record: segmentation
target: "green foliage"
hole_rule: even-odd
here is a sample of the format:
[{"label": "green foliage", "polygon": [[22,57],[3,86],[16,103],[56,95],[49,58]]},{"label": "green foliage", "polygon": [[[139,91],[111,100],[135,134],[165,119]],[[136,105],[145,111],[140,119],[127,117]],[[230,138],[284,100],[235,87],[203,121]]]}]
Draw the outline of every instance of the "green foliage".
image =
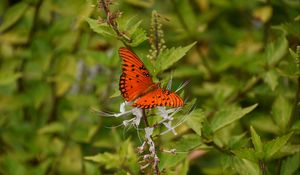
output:
[{"label": "green foliage", "polygon": [[106,169],[118,169],[121,167],[128,171],[129,172],[136,174],[137,174],[138,166],[136,163],[137,162],[137,158],[134,152],[134,150],[133,146],[128,139],[127,141],[123,142],[119,149],[117,153],[115,154],[108,153],[106,152],[102,154],[98,154],[93,156],[89,156],[85,157],[86,160],[90,160],[104,165]]},{"label": "green foliage", "polygon": [[205,116],[204,115],[203,111],[199,109],[198,109],[194,111],[188,116],[187,123],[188,126],[195,131],[195,133],[199,135],[200,137],[202,134],[202,124]]},{"label": "green foliage", "polygon": [[266,59],[269,65],[275,64],[277,62],[286,54],[288,46],[288,43],[285,37],[283,36],[279,36],[281,37],[277,39],[275,43],[273,43],[273,42],[268,45],[266,49]]},{"label": "green foliage", "polygon": [[18,21],[22,16],[25,12],[28,7],[28,4],[24,2],[20,2],[16,4],[9,8],[5,14],[4,18],[4,22],[2,23],[0,28],[0,32],[2,32],[10,27]]},{"label": "green foliage", "polygon": [[215,132],[224,127],[241,118],[256,108],[257,104],[255,104],[253,105],[242,109],[234,107],[228,107],[225,109],[220,110],[215,116],[211,122],[211,127],[213,132]]},{"label": "green foliage", "polygon": [[187,52],[197,43],[195,42],[193,43],[188,45],[184,47],[173,48],[164,50],[163,51],[158,57],[156,63],[158,65],[157,70],[157,74],[164,71],[169,68],[183,57],[186,53]]},{"label": "green foliage", "polygon": [[[130,126],[124,127],[122,122],[128,118],[111,118],[105,117],[91,109],[95,109],[106,112],[118,112],[123,101],[120,95],[118,84],[121,73],[121,61],[118,55],[118,48],[126,46],[132,49],[143,61],[155,81],[166,82],[172,77],[173,82],[172,89],[178,88],[181,82],[190,81],[178,94],[185,99],[186,104],[180,112],[173,116],[177,135],[170,134],[160,135],[165,130],[164,126],[155,128],[153,138],[160,161],[158,166],[162,174],[250,174],[271,174],[294,175],[300,173],[300,58],[299,1],[252,1],[200,0],[142,1],[134,0],[114,1],[109,5],[110,19],[96,0],[23,0],[19,1],[1,0],[0,5],[0,174],[7,175],[32,174],[119,174],[130,175],[146,173],[141,171],[141,162],[145,159],[137,150],[144,138],[144,124],[142,119],[138,130]],[[150,122],[154,123],[162,118],[153,115],[157,108],[146,112]],[[154,10],[157,18],[151,17]]]},{"label": "green foliage", "polygon": [[296,172],[300,165],[300,152],[299,152],[295,154],[294,155],[289,157],[284,160],[280,173],[283,175],[291,175]]},{"label": "green foliage", "polygon": [[117,36],[116,34],[110,26],[106,23],[102,23],[97,20],[89,18],[87,18],[87,22],[89,23],[91,29],[95,32],[103,36],[112,38],[116,38]]}]

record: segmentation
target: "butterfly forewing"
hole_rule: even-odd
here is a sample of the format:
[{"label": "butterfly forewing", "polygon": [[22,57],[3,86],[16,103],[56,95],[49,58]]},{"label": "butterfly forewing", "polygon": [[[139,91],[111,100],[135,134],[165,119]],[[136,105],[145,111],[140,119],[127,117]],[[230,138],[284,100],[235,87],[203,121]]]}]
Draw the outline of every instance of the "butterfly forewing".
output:
[{"label": "butterfly forewing", "polygon": [[182,107],[184,103],[182,99],[175,93],[165,89],[159,88],[159,86],[153,83],[152,79],[148,71],[143,63],[133,52],[126,48],[119,48],[119,54],[123,61],[122,68],[122,73],[120,79],[119,88],[123,97],[124,97],[126,101],[134,101],[133,107],[134,106],[141,108],[153,108],[157,106]]},{"label": "butterfly forewing", "polygon": [[119,54],[122,59],[123,62],[122,67],[122,73],[120,79],[119,87],[122,95],[125,99],[127,101],[132,101],[139,97],[140,95],[144,94],[146,90],[150,87],[154,85],[154,84],[148,70],[146,68],[142,61],[136,56],[133,52],[126,48],[120,48],[119,50]]}]

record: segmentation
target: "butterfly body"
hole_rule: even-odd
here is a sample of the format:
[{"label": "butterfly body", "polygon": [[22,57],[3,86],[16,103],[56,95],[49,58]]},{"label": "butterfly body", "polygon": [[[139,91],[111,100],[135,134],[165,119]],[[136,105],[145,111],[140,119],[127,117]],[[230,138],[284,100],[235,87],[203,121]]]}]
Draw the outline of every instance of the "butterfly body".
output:
[{"label": "butterfly body", "polygon": [[119,87],[120,91],[125,100],[129,102],[134,102],[133,106],[141,108],[153,108],[159,106],[180,107],[184,105],[183,101],[177,94],[166,89],[160,88],[160,85],[154,83],[149,72],[143,63],[133,52],[126,48],[123,47],[119,49],[119,54],[123,61],[122,68],[122,73],[120,78]]}]

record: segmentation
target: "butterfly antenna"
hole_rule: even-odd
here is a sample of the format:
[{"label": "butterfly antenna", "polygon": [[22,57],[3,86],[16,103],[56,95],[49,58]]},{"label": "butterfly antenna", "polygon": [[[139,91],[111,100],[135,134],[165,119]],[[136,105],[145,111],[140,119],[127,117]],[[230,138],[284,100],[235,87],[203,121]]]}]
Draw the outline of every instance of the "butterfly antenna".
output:
[{"label": "butterfly antenna", "polygon": [[126,127],[124,127],[122,132],[122,136],[124,140],[126,132]]},{"label": "butterfly antenna", "polygon": [[172,85],[173,76],[171,72],[171,77],[167,85],[166,89],[169,90],[171,89]]},{"label": "butterfly antenna", "polygon": [[130,111],[126,111],[118,113],[106,112],[100,111],[94,108],[90,109],[93,110],[91,111],[105,117],[114,117],[118,118],[119,117],[126,116],[132,112]]},{"label": "butterfly antenna", "polygon": [[141,139],[139,131],[139,127],[137,126],[136,130],[138,138],[141,144],[142,143],[143,143]]},{"label": "butterfly antenna", "polygon": [[118,124],[120,125],[112,126],[105,126],[103,127],[109,129],[116,128],[117,128],[123,125],[124,124]]},{"label": "butterfly antenna", "polygon": [[188,80],[186,81],[182,84],[181,84],[177,90],[174,92],[177,92],[181,90],[183,88],[189,83],[190,83],[191,80]]},{"label": "butterfly antenna", "polygon": [[[186,114],[185,113],[184,117],[183,117],[171,128],[161,133],[160,135],[163,135],[176,128],[182,124],[182,123],[186,122],[187,118],[188,118],[190,113]],[[190,109],[191,109],[194,107],[192,106]]]}]

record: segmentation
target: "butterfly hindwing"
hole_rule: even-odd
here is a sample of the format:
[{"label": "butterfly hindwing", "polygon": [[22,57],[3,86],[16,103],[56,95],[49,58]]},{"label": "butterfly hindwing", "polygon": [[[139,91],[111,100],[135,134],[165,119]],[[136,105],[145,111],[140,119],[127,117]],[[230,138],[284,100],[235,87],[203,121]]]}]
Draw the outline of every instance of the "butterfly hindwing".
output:
[{"label": "butterfly hindwing", "polygon": [[154,84],[148,70],[146,68],[142,61],[131,51],[128,49],[123,47],[119,49],[119,54],[122,59],[123,62],[122,67],[122,73],[120,79],[119,88],[123,97],[124,97],[126,101],[132,101],[134,100],[141,95],[146,91],[148,87],[153,86]]},{"label": "butterfly hindwing", "polygon": [[157,106],[179,107],[180,107],[184,105],[184,102],[181,97],[180,97],[175,93],[165,89],[159,88],[155,90],[148,93],[136,100],[134,104],[132,105],[141,108],[153,108]]}]

